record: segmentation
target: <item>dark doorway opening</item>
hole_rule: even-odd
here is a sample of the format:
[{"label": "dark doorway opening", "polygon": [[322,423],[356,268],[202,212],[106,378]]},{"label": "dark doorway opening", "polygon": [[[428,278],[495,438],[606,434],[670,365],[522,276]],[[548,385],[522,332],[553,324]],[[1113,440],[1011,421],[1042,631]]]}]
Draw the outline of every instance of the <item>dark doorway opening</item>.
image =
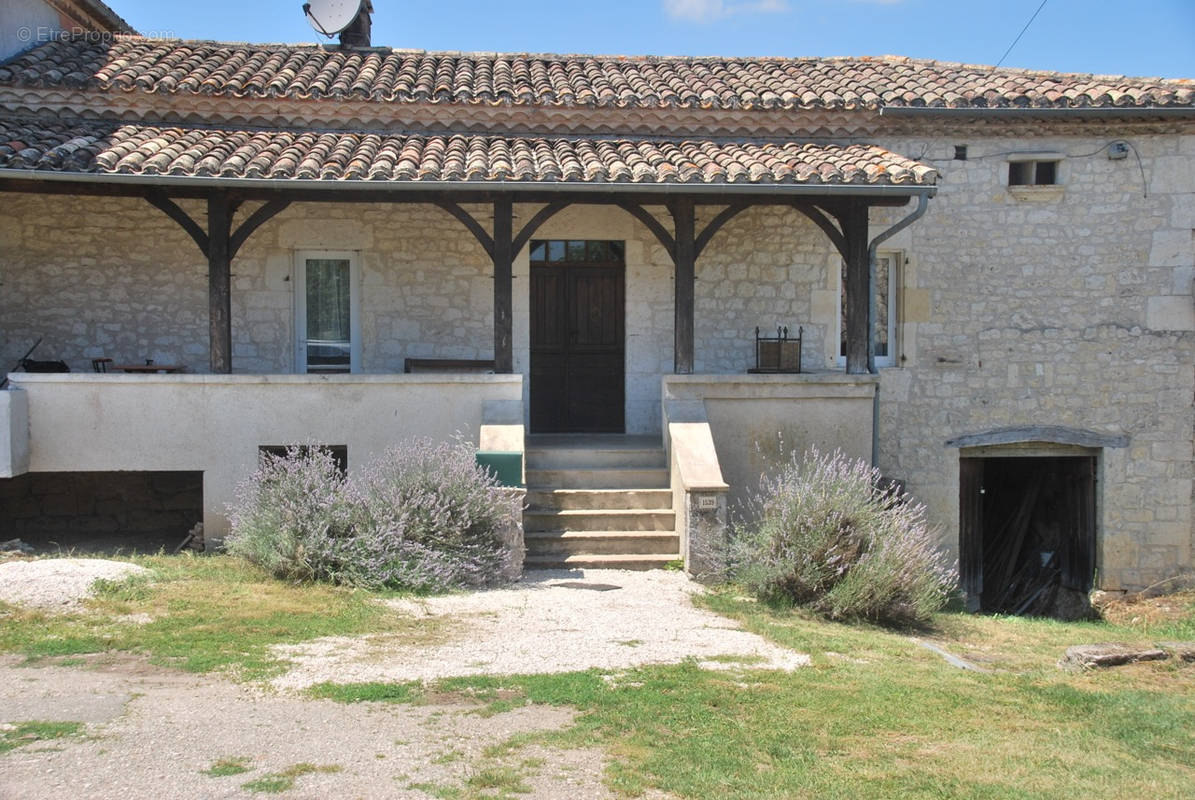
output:
[{"label": "dark doorway opening", "polygon": [[1056,457],[997,457],[960,459],[960,555],[962,584],[971,610],[1078,620],[1092,615],[1088,597],[1094,583],[1096,539],[1095,506],[1096,460],[1095,456],[1060,456]]},{"label": "dark doorway opening", "polygon": [[577,432],[623,433],[625,424],[625,275],[624,244],[612,241],[546,240],[532,242],[530,266],[530,420],[532,433]]},{"label": "dark doorway opening", "polygon": [[117,553],[172,551],[203,518],[203,473],[198,471],[122,472],[54,472],[32,473],[0,481],[0,542],[18,538],[37,552]]}]

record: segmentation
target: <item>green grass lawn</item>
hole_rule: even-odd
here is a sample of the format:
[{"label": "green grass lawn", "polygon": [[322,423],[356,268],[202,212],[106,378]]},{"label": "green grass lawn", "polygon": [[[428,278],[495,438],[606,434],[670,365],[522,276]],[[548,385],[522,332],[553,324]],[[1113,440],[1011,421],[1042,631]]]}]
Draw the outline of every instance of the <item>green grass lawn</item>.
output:
[{"label": "green grass lawn", "polygon": [[[1176,599],[1182,610],[1161,621],[1147,615],[1124,624],[1059,622],[943,613],[930,630],[913,633],[820,621],[798,610],[769,608],[727,589],[699,601],[769,639],[812,656],[813,666],[790,673],[753,670],[728,661],[726,670],[708,671],[691,663],[604,674],[595,671],[545,676],[494,676],[415,684],[321,685],[310,695],[346,702],[442,702],[453,697],[475,704],[479,713],[496,713],[527,702],[578,708],[576,725],[563,732],[518,737],[493,753],[488,767],[500,770],[529,742],[565,747],[602,747],[613,759],[606,779],[612,788],[631,796],[653,787],[679,797],[757,798],[962,797],[970,798],[1191,797],[1195,779],[1195,665],[1172,660],[1083,673],[1062,672],[1055,663],[1068,645],[1103,641],[1142,643],[1195,639],[1195,593]],[[195,671],[224,670],[245,680],[269,677],[283,667],[268,654],[269,645],[333,634],[394,633],[414,642],[450,635],[436,621],[410,621],[384,610],[366,592],[280,583],[227,557],[169,558],[137,558],[157,579],[110,585],[87,612],[60,618],[8,608],[0,610],[0,649],[54,662],[87,653],[120,651],[145,654],[153,661]],[[990,670],[984,673],[959,670],[912,640],[916,635]],[[452,796],[471,797],[484,789],[464,782]],[[153,617],[142,625],[126,619],[138,613]]]},{"label": "green grass lawn", "polygon": [[31,659],[118,652],[147,655],[153,663],[195,672],[223,670],[243,679],[263,679],[278,673],[284,665],[268,651],[272,645],[298,642],[328,635],[347,635],[383,631],[416,641],[441,634],[435,623],[410,621],[371,601],[376,594],[323,585],[298,585],[277,581],[255,567],[228,556],[152,556],[127,559],[152,570],[153,580],[136,577],[120,582],[105,582],[98,597],[89,601],[86,612],[62,615],[0,605],[0,651],[23,653]]},{"label": "green grass lawn", "polygon": [[[1075,674],[1059,670],[1055,664],[1067,645],[1103,641],[1138,643],[1195,639],[1195,595],[1185,597],[1186,615],[1169,623],[1118,625],[940,614],[933,630],[914,634],[981,665],[988,673],[963,671],[914,643],[912,634],[866,626],[825,623],[796,610],[768,608],[728,590],[705,598],[704,604],[774,641],[811,654],[814,666],[790,674],[746,669],[712,672],[691,664],[602,673],[451,679],[424,688],[411,684],[322,685],[311,694],[347,702],[419,702],[454,695],[498,712],[524,701],[579,708],[577,725],[565,732],[512,740],[510,753],[532,740],[552,746],[601,746],[615,758],[607,778],[612,788],[631,796],[652,788],[691,798],[886,798],[890,797],[1053,798],[1074,794],[1105,798],[1140,793],[1159,798],[1190,798],[1195,781],[1195,666],[1172,661]],[[472,796],[468,784],[458,787],[460,797]]]}]

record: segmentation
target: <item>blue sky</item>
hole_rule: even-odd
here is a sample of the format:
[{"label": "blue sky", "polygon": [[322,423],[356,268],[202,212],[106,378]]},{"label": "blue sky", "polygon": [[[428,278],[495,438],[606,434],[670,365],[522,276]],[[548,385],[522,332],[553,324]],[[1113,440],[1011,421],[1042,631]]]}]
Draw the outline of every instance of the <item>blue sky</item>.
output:
[{"label": "blue sky", "polygon": [[[375,0],[373,44],[415,49],[620,54],[815,56],[894,54],[980,64],[996,64],[1040,4],[1041,0],[662,0],[599,0],[592,2],[556,0]],[[1005,62],[1009,66],[1077,72],[1195,78],[1195,0],[1049,0]],[[156,0],[107,0],[112,7],[143,33],[177,37],[262,42],[311,42],[320,38],[306,24],[299,0],[194,0],[166,3]]]}]

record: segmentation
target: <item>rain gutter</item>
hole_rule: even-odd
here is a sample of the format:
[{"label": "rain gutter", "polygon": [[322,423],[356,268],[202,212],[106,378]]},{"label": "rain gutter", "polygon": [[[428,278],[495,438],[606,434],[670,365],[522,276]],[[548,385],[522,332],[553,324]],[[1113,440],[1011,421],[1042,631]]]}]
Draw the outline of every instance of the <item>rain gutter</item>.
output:
[{"label": "rain gutter", "polygon": [[1144,118],[1195,119],[1195,106],[1171,107],[1086,107],[1064,108],[1004,107],[989,108],[975,107],[918,107],[901,106],[880,108],[880,117],[903,118],[982,118],[1005,119],[1137,119]]},{"label": "rain gutter", "polygon": [[[868,372],[874,374],[878,372],[875,366],[875,336],[876,298],[874,289],[876,278],[876,257],[879,246],[923,216],[928,208],[928,195],[924,194],[918,196],[918,206],[910,213],[874,238],[869,245],[868,256],[870,276],[869,281],[873,289],[870,295],[868,342]],[[872,420],[872,464],[877,466],[879,453],[880,382],[876,381],[873,401]],[[889,342],[890,353],[895,357],[895,342]],[[895,309],[889,309],[889,314],[894,313]]]},{"label": "rain gutter", "polygon": [[56,172],[32,169],[0,168],[0,179],[132,186],[255,190],[353,191],[362,193],[379,192],[477,192],[607,194],[612,193],[670,195],[759,195],[812,196],[840,195],[858,197],[933,196],[938,187],[931,185],[828,183],[824,184],[738,184],[636,183],[632,182],[592,183],[557,181],[394,181],[248,178],[205,176],[142,175],[102,173]]}]

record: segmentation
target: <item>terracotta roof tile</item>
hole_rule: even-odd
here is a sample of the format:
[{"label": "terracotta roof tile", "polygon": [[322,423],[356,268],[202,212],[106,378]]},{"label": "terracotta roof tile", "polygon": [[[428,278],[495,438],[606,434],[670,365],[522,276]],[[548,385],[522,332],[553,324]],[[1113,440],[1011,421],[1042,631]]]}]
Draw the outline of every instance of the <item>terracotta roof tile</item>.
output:
[{"label": "terracotta roof tile", "polygon": [[505,104],[539,106],[736,109],[873,109],[884,106],[1012,107],[1195,106],[1195,85],[1192,81],[1041,72],[890,57],[803,59],[674,58],[422,52],[379,49],[344,51],[308,45],[259,45],[118,37],[108,42],[54,41],[27,52],[0,67],[0,85],[31,87],[88,87],[98,90],[261,98],[284,97],[303,99],[345,98],[392,103]]},{"label": "terracotta roof tile", "polygon": [[496,181],[612,183],[930,185],[938,176],[933,168],[870,144],[841,145],[771,140],[669,140],[607,136],[585,137],[516,137],[467,134],[407,134],[294,130],[217,129],[123,124],[113,122],[10,119],[0,121],[0,168],[142,175],[328,180],[411,181]]}]

